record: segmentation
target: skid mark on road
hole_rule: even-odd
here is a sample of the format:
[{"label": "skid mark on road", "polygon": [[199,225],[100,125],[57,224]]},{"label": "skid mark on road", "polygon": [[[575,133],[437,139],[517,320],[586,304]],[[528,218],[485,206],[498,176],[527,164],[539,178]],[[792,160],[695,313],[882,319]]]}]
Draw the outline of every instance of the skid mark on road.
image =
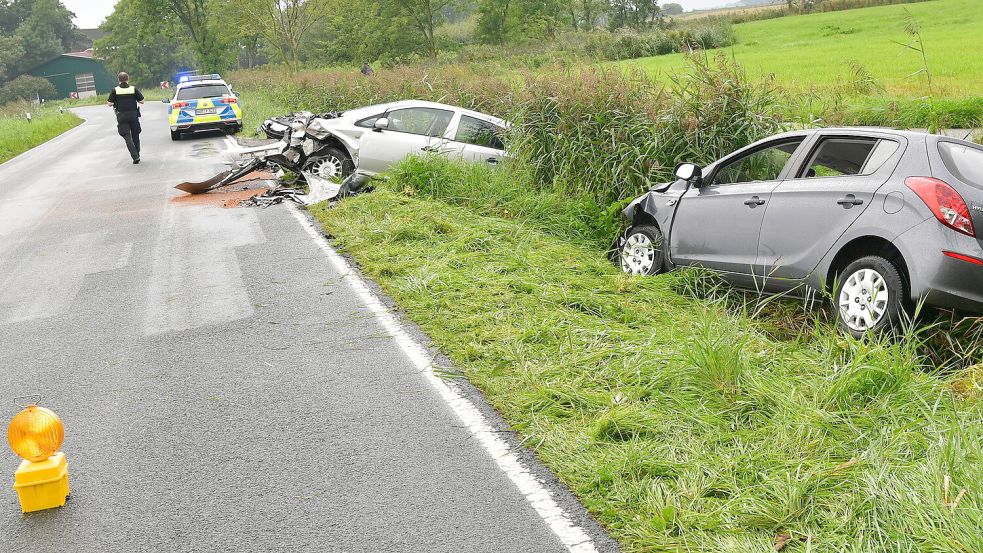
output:
[{"label": "skid mark on road", "polygon": [[253,314],[253,308],[242,278],[242,273],[235,249],[242,246],[263,243],[266,239],[254,212],[250,210],[226,210],[210,206],[179,206],[168,204],[154,254],[147,300],[147,308],[144,329],[147,334],[184,330],[246,318]]},{"label": "skid mark on road", "polygon": [[432,360],[425,348],[411,337],[398,320],[375,295],[347,262],[326,243],[316,226],[297,207],[291,207],[291,212],[312,237],[342,277],[375,316],[384,329],[393,337],[404,353],[419,370],[496,463],[523,495],[538,514],[568,550],[574,553],[588,553],[597,551],[592,538],[583,528],[574,523],[545,486],[528,468],[508,443],[499,436],[495,427],[486,419],[477,406],[435,373]]},{"label": "skid mark on road", "polygon": [[78,293],[87,275],[125,267],[129,262],[132,250],[132,243],[111,243],[108,239],[109,231],[78,235],[55,243],[39,243],[30,256],[21,256],[22,262],[8,265],[0,257],[0,290],[0,324],[4,324],[59,315],[67,312]]}]

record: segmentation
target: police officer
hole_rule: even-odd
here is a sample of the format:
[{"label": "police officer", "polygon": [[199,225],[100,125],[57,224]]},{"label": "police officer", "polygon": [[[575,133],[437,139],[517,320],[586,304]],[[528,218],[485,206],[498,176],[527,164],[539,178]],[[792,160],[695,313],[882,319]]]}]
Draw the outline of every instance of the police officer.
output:
[{"label": "police officer", "polygon": [[144,97],[140,91],[128,83],[128,75],[125,71],[118,74],[119,85],[110,93],[107,105],[114,108],[116,114],[119,134],[125,141],[134,164],[138,164],[140,160],[140,137],[141,127],[139,122],[140,112],[139,105],[144,103]]}]

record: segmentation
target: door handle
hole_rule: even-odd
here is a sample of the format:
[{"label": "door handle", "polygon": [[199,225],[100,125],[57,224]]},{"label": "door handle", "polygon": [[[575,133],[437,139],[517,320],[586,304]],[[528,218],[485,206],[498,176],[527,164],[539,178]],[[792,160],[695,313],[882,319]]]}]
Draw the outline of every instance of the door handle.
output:
[{"label": "door handle", "polygon": [[492,158],[488,158],[486,159],[487,163],[494,165],[498,163],[498,159],[493,157]]},{"label": "door handle", "polygon": [[752,207],[763,205],[767,202],[765,200],[761,199],[757,196],[754,196],[742,202],[747,206]]},{"label": "door handle", "polygon": [[838,204],[845,207],[861,205],[865,202],[861,199],[856,198],[853,194],[848,194],[847,196],[836,201]]},{"label": "door handle", "polygon": [[420,149],[422,150],[422,151],[430,153],[436,153],[440,151],[438,147],[432,146],[426,146]]}]

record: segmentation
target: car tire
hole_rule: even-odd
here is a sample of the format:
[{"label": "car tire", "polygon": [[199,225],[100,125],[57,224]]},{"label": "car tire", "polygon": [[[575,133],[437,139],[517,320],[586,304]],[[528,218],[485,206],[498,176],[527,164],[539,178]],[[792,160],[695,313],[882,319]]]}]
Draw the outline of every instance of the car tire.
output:
[{"label": "car tire", "polygon": [[650,225],[638,225],[628,229],[619,250],[618,260],[623,272],[636,275],[649,276],[657,274],[663,271],[665,264],[665,242],[662,231],[657,227]]},{"label": "car tire", "polygon": [[839,327],[858,338],[868,333],[877,333],[894,329],[908,313],[908,300],[905,293],[904,281],[896,265],[884,257],[873,255],[855,260],[838,274],[833,300]]},{"label": "car tire", "polygon": [[181,140],[181,133],[177,131],[170,131],[171,140],[173,141],[177,141]]},{"label": "car tire", "polygon": [[306,172],[313,172],[317,173],[322,170],[322,164],[327,163],[335,167],[336,174],[329,176],[318,175],[340,183],[354,172],[354,165],[349,155],[338,148],[331,147],[322,150],[311,156],[304,164],[302,170]]}]

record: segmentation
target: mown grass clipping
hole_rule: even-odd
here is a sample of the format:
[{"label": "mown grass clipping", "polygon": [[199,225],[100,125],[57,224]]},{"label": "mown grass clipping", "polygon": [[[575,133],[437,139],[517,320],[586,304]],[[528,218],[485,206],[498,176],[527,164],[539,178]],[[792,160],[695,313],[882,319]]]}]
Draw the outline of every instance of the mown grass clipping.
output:
[{"label": "mown grass clipping", "polygon": [[383,190],[312,210],[331,235],[436,343],[518,431],[526,442],[629,551],[763,552],[776,550],[822,552],[983,551],[981,483],[983,479],[983,417],[978,368],[944,376],[926,370],[912,342],[856,342],[818,323],[810,340],[774,341],[753,320],[724,305],[679,294],[689,276],[682,273],[642,279],[621,274],[596,247],[550,234],[521,220],[482,216],[467,208],[419,197],[397,180]]}]

